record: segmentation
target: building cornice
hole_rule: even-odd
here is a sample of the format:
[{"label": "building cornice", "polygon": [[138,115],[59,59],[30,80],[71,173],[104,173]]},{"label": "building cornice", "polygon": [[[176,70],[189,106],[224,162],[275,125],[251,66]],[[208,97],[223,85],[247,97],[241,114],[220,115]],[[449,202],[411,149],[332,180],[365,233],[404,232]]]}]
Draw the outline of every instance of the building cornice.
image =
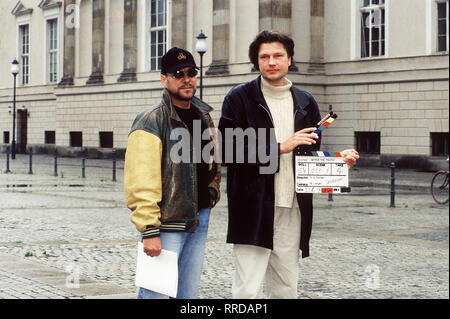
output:
[{"label": "building cornice", "polygon": [[17,17],[25,15],[30,14],[34,11],[33,10],[32,8],[28,8],[28,9],[20,2],[22,1],[18,1],[17,3],[11,12],[11,14],[15,15]]},{"label": "building cornice", "polygon": [[43,0],[39,3],[38,7],[42,9],[43,10],[53,9],[54,8],[61,7],[62,3],[63,2],[59,1],[54,2],[51,0]]}]

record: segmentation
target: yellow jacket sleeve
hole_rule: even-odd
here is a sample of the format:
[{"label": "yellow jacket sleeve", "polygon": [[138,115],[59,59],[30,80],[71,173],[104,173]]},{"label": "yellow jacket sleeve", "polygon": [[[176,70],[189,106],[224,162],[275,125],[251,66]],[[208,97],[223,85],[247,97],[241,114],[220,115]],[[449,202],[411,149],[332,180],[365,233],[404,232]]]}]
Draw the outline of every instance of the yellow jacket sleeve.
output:
[{"label": "yellow jacket sleeve", "polygon": [[161,156],[162,158],[162,143],[159,137],[153,134],[143,130],[136,130],[131,133],[128,138],[128,143],[125,156],[124,173],[124,187],[127,206],[132,211],[130,219],[136,226],[137,230],[143,233],[147,228],[147,226],[159,227],[161,224],[160,220],[161,214],[159,204],[162,199]]}]

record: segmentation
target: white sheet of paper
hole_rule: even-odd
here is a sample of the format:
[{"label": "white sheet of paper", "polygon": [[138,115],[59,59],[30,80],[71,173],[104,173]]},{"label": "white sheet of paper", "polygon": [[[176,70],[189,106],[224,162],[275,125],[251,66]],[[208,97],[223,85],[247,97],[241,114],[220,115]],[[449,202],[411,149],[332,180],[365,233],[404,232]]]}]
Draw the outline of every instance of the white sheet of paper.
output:
[{"label": "white sheet of paper", "polygon": [[137,265],[136,272],[135,285],[146,289],[176,298],[178,285],[178,258],[176,252],[168,251],[163,249],[160,255],[156,257],[151,257],[145,254],[143,250],[143,242],[138,243]]}]

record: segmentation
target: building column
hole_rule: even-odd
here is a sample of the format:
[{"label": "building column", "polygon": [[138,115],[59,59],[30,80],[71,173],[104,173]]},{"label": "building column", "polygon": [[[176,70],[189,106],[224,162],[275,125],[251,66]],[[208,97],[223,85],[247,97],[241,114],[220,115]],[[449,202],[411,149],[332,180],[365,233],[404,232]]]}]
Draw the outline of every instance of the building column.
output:
[{"label": "building column", "polygon": [[124,53],[123,64],[124,69],[119,78],[118,82],[136,81],[137,57],[137,0],[124,0],[124,37],[123,35],[124,42],[123,47]]},{"label": "building column", "polygon": [[208,75],[228,74],[229,55],[230,23],[230,4],[229,0],[213,0],[213,46],[212,50],[213,61],[206,73]]},{"label": "building column", "polygon": [[311,18],[310,39],[311,45],[310,60],[308,69],[308,73],[325,73],[324,54],[324,0],[311,0],[311,9],[310,14]]},{"label": "building column", "polygon": [[99,84],[103,83],[104,61],[105,28],[105,0],[92,0],[92,12],[93,16],[92,25],[92,72],[86,84]]},{"label": "building column", "polygon": [[63,23],[64,27],[64,36],[63,44],[64,48],[63,67],[63,77],[57,86],[69,86],[74,84],[73,77],[74,79],[75,61],[75,38],[76,18],[77,20],[76,13],[70,8],[74,8],[76,0],[65,0],[64,3],[64,19]]},{"label": "building column", "polygon": [[290,35],[292,34],[291,27],[291,22],[292,0],[259,0],[259,31],[268,30],[275,30]]},{"label": "building column", "polygon": [[[292,36],[292,0],[259,0],[259,31],[268,30],[278,31],[287,35]],[[292,59],[291,67],[288,69],[291,71],[298,71],[298,68],[296,67],[294,57]]]},{"label": "building column", "polygon": [[186,45],[187,33],[187,0],[172,0],[171,23],[171,46],[180,48],[187,49]]}]

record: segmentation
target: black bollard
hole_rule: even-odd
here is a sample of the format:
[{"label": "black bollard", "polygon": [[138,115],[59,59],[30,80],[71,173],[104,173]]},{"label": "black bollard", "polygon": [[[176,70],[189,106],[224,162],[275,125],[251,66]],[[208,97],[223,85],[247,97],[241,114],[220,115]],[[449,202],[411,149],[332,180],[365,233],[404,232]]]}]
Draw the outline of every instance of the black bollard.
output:
[{"label": "black bollard", "polygon": [[58,176],[57,169],[57,150],[55,147],[54,152],[54,176]]},{"label": "black bollard", "polygon": [[85,178],[85,168],[86,154],[86,150],[87,149],[83,148],[82,163],[82,178]]},{"label": "black bollard", "polygon": [[116,150],[114,149],[112,150],[113,162],[112,181],[115,182],[116,182]]},{"label": "black bollard", "polygon": [[391,192],[390,204],[390,208],[395,208],[395,164],[393,161],[390,166],[391,170],[391,189],[390,194]]},{"label": "black bollard", "polygon": [[29,170],[28,174],[33,174],[32,167],[32,147],[30,147],[29,150]]},{"label": "black bollard", "polygon": [[8,145],[6,148],[6,169],[5,173],[11,173],[10,168],[9,162],[10,148]]}]

